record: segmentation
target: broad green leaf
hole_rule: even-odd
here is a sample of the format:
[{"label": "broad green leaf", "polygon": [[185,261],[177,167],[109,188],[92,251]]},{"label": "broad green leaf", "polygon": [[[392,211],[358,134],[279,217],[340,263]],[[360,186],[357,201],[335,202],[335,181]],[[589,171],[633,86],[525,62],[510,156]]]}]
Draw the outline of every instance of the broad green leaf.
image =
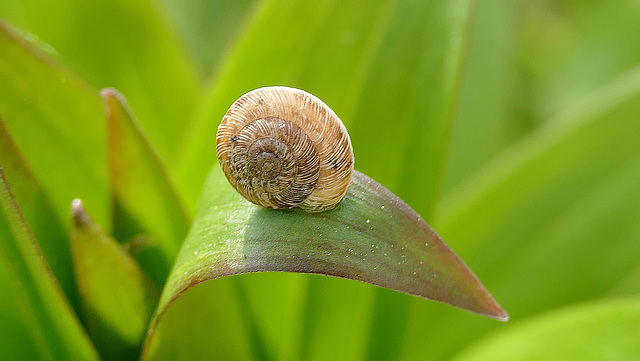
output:
[{"label": "broad green leaf", "polygon": [[76,309],[77,303],[77,291],[74,278],[68,237],[64,225],[58,219],[47,195],[32,174],[1,119],[0,120],[0,163],[9,183],[13,185],[12,190],[14,196],[19,205],[27,223],[30,227],[42,250],[43,254],[71,305]]},{"label": "broad green leaf", "polygon": [[[195,70],[195,65],[189,57],[182,40],[172,27],[172,22],[156,0],[99,0],[88,2],[80,0],[58,0],[51,2],[35,0],[19,0],[0,3],[0,16],[34,37],[45,43],[58,54],[61,60],[96,89],[116,87],[126,94],[135,112],[140,118],[148,137],[157,148],[162,158],[170,162],[179,146],[180,137],[198,94],[198,77]],[[87,207],[92,208],[90,200],[82,195]],[[20,8],[16,12],[13,7]]]},{"label": "broad green leaf", "polygon": [[97,222],[106,227],[110,226],[110,219],[107,177],[104,121],[99,97],[95,91],[40,50],[34,47],[7,25],[0,21],[0,100],[0,115],[29,168],[51,202],[60,223],[68,226],[68,205],[73,198],[81,197]]},{"label": "broad green leaf", "polygon": [[23,359],[28,358],[58,360],[98,360],[97,353],[65,298],[57,282],[43,257],[36,240],[27,225],[6,179],[4,172],[0,168],[0,203],[2,214],[0,218],[0,276],[5,282],[1,283],[2,292],[0,316],[3,320],[0,324],[0,335],[5,336],[0,345],[6,346],[7,341],[12,342],[10,346],[0,348],[0,354],[3,359]]},{"label": "broad green leaf", "polygon": [[640,343],[638,339],[640,332],[640,298],[601,301],[594,303],[553,311],[549,313],[507,328],[484,339],[471,347],[453,360],[460,361],[472,360],[477,361],[487,360],[496,361],[535,361],[540,360],[593,361],[606,360],[631,361],[640,359]]},{"label": "broad green leaf", "polygon": [[123,228],[124,218],[132,218],[136,224],[132,229],[114,229],[123,237],[131,237],[138,233],[142,232],[154,239],[161,253],[147,260],[146,267],[158,282],[164,282],[170,266],[178,252],[179,247],[187,232],[189,224],[189,215],[166,169],[130,111],[123,97],[112,89],[105,89],[101,93],[105,100],[108,134],[109,161],[111,186],[113,190],[116,214],[114,222],[121,221],[119,225]]},{"label": "broad green leaf", "polygon": [[[504,153],[450,197],[442,201],[436,222],[444,235],[483,278],[516,319],[550,308],[595,298],[603,295],[637,269],[640,244],[634,241],[640,236],[637,220],[640,216],[640,146],[633,134],[640,134],[640,123],[636,118],[640,111],[640,67],[636,67],[608,84],[560,114],[546,125]],[[416,307],[405,344],[408,359],[419,359],[427,352],[436,360],[448,359],[461,345],[471,342],[496,326],[480,320],[471,320],[444,310]]]},{"label": "broad green leaf", "polygon": [[81,298],[82,318],[100,354],[107,360],[134,360],[138,358],[142,341],[147,329],[147,325],[160,294],[159,290],[134,259],[119,246],[117,242],[93,221],[85,211],[80,200],[75,199],[72,204],[72,224],[71,241],[75,273]]},{"label": "broad green leaf", "polygon": [[201,200],[199,212],[166,284],[156,316],[161,316],[176,298],[193,286],[208,280],[231,275],[254,272],[277,271],[322,274],[363,281],[418,296],[435,300],[500,319],[508,317],[486,291],[471,272],[426,223],[402,201],[375,181],[359,172],[355,172],[345,199],[333,210],[315,214],[306,213],[300,210],[272,210],[253,205],[240,196],[230,185],[219,167],[214,167],[211,173]]}]

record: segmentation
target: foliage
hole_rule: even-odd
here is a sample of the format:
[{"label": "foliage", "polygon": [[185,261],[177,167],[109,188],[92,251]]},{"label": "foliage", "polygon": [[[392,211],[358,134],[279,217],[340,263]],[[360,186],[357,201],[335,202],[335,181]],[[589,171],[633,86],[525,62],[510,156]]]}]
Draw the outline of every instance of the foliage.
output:
[{"label": "foliage", "polygon": [[[137,358],[150,308],[159,298],[157,287],[165,282],[196,212],[205,180],[215,163],[214,132],[227,107],[243,92],[265,85],[286,85],[305,89],[327,102],[344,121],[352,137],[358,170],[377,180],[416,210],[470,267],[512,317],[507,324],[364,283],[313,275],[266,273],[232,276],[203,283],[180,296],[165,313],[146,352],[147,359],[348,360],[548,359],[581,360],[600,356],[628,360],[640,358],[635,336],[640,328],[640,242],[640,121],[640,21],[640,8],[635,1],[426,1],[334,1],[246,0],[240,1],[118,0],[37,2],[24,0],[0,2],[0,164],[3,168],[0,227],[0,351],[2,359],[103,359]],[[87,295],[99,296],[100,304],[123,305],[122,314],[107,313],[110,323],[95,323],[84,304]],[[129,271],[111,278],[125,291],[75,280],[74,272],[105,280],[114,263]],[[123,115],[130,116],[119,95],[110,86],[123,93],[140,124],[117,121]],[[84,209],[76,202],[72,218],[69,209],[74,198],[83,199]],[[105,257],[87,257],[79,266],[77,253]],[[100,243],[86,243],[86,237],[100,239]],[[105,118],[104,101],[112,112]]]}]

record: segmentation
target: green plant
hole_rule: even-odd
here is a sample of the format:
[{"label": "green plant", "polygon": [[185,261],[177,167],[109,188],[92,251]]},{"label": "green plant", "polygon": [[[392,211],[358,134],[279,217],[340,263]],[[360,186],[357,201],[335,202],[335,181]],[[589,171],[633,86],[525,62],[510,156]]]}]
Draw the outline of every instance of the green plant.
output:
[{"label": "green plant", "polygon": [[[141,337],[160,291],[195,215],[203,184],[216,158],[213,143],[216,125],[229,105],[243,92],[263,85],[293,85],[318,95],[338,113],[351,133],[358,168],[390,189],[426,219],[479,276],[513,318],[506,324],[359,282],[316,276],[277,273],[241,275],[203,283],[180,296],[162,318],[147,356],[151,359],[458,359],[547,359],[552,354],[566,360],[611,357],[633,360],[640,355],[634,335],[640,331],[639,266],[640,166],[639,126],[640,100],[637,6],[634,2],[476,2],[472,1],[358,2],[235,1],[201,2],[135,0],[85,2],[65,0],[48,3],[0,2],[0,72],[0,162],[18,204],[3,187],[0,238],[0,354],[5,358],[96,359],[94,344],[101,345],[102,358],[138,355]],[[106,123],[100,89],[109,87],[122,91],[140,123],[125,121],[130,115],[113,90],[102,91],[110,111]],[[59,292],[34,254],[32,246],[36,239],[64,294]],[[92,262],[107,260],[114,268],[108,273],[91,269]],[[106,323],[90,319],[103,305],[107,311]],[[96,296],[91,310],[80,296]],[[129,249],[113,248],[112,236]],[[83,283],[82,274],[102,281]],[[212,174],[204,195],[216,181]],[[574,339],[565,337],[579,327]],[[136,300],[126,308],[122,300]],[[14,209],[21,208],[25,223]]]}]

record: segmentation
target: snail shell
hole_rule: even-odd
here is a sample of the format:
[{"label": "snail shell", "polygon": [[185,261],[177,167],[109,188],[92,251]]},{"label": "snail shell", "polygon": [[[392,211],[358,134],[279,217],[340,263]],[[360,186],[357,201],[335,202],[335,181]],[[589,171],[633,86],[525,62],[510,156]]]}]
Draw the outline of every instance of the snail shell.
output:
[{"label": "snail shell", "polygon": [[344,196],[351,179],[354,166],[353,150],[346,128],[334,112],[318,98],[302,90],[285,87],[266,87],[252,90],[234,102],[223,118],[216,135],[218,159],[227,178],[237,191],[250,201],[264,207],[279,209],[297,206],[308,212],[320,212],[334,208]]}]

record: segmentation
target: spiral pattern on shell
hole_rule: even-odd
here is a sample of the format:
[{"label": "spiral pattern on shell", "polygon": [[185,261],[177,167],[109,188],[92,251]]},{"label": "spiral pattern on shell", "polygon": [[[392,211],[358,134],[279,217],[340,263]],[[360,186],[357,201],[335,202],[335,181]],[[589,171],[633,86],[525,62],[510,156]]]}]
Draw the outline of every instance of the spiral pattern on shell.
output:
[{"label": "spiral pattern on shell", "polygon": [[227,178],[237,191],[250,201],[264,207],[280,209],[298,206],[308,212],[320,212],[334,208],[346,194],[354,166],[353,152],[349,136],[343,123],[327,105],[315,96],[299,89],[284,87],[267,87],[253,90],[240,97],[228,110],[219,126],[216,138],[216,148],[220,164]]}]

